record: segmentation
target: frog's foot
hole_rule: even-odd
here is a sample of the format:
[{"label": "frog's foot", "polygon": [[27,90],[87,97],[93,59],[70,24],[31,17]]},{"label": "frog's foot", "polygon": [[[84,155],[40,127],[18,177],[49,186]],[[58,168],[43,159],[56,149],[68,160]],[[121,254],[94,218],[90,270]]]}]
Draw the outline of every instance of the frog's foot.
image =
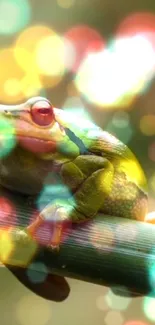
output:
[{"label": "frog's foot", "polygon": [[27,245],[31,240],[32,242],[32,237],[30,237],[30,236],[26,230],[17,229],[15,228],[12,232],[12,238],[15,243],[22,245]]},{"label": "frog's foot", "polygon": [[40,226],[46,221],[50,221],[52,222],[53,232],[51,240],[49,246],[48,246],[50,250],[54,251],[58,251],[61,240],[63,227],[65,221],[68,221],[69,217],[69,214],[67,209],[57,204],[54,204],[47,206],[27,228],[27,233],[31,236],[33,237],[39,226]]}]

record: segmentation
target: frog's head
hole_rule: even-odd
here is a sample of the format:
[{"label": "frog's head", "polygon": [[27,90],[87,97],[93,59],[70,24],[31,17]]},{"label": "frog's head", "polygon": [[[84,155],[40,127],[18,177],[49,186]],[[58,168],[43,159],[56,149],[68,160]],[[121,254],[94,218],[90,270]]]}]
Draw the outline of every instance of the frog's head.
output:
[{"label": "frog's head", "polygon": [[59,115],[58,111],[62,111],[60,109],[54,108],[52,104],[46,98],[40,97],[33,97],[24,103],[17,105],[9,105],[11,106],[4,105],[0,105],[0,112],[5,118],[10,120],[13,125],[15,132],[16,139],[20,146],[34,153],[42,154],[45,153],[53,153],[57,151],[57,146],[62,140],[65,135],[64,127],[58,122],[57,117]]}]

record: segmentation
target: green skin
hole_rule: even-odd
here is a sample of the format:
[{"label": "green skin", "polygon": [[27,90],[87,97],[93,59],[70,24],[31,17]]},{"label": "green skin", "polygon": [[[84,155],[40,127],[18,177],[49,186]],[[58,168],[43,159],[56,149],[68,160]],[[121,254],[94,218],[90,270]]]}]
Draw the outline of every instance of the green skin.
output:
[{"label": "green skin", "polygon": [[[0,181],[1,185],[9,189],[31,195],[36,195],[45,185],[45,178],[49,164],[51,169],[58,165],[57,173],[61,181],[70,191],[73,196],[65,202],[58,201],[47,205],[40,213],[34,222],[29,225],[24,231],[17,231],[19,241],[26,240],[33,236],[38,227],[46,220],[57,220],[54,226],[54,233],[51,240],[50,246],[53,250],[59,248],[64,221],[69,220],[73,222],[81,222],[95,217],[98,212],[105,214],[144,221],[147,211],[148,204],[147,187],[147,181],[139,163],[129,148],[109,133],[92,124],[84,127],[80,127],[81,123],[75,125],[74,121],[70,121],[69,116],[61,109],[53,108],[54,120],[49,125],[43,126],[39,125],[33,120],[32,113],[32,109],[36,103],[43,103],[49,105],[49,101],[45,98],[39,97],[34,97],[23,104],[12,106],[0,105],[1,112],[14,124],[17,141],[16,146],[7,157],[1,159],[0,166]],[[41,152],[28,147],[25,143],[26,137],[30,137],[45,144],[52,141],[51,150],[46,149]]]}]

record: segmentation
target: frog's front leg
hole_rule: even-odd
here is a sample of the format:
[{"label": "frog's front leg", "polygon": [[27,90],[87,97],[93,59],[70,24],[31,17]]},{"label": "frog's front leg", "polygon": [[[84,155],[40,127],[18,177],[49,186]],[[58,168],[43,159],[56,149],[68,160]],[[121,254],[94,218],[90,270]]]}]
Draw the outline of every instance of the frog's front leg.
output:
[{"label": "frog's front leg", "polygon": [[[62,171],[62,176],[64,183],[70,187],[74,190],[74,194],[71,199],[68,200],[65,205],[62,206],[60,203],[56,204],[52,204],[45,207],[36,220],[31,224],[27,228],[28,232],[32,235],[44,220],[48,220],[55,221],[53,224],[54,230],[53,236],[51,242],[51,247],[58,247],[60,242],[63,226],[63,222],[67,220],[71,220],[73,222],[81,222],[94,217],[100,209],[101,206],[103,206],[104,200],[109,194],[111,190],[114,173],[114,169],[113,165],[110,161],[105,158],[93,155],[89,156],[82,156],[82,155],[77,158],[71,163],[67,163],[63,166]],[[73,169],[77,171],[77,175],[82,178],[80,182],[77,177],[77,184],[72,173]],[[77,187],[75,191],[75,186]]]}]

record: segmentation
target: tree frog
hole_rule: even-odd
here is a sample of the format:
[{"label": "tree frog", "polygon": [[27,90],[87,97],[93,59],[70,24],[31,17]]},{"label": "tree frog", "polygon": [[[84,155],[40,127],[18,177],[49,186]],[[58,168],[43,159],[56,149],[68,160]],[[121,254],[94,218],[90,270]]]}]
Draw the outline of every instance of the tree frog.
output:
[{"label": "tree frog", "polygon": [[29,224],[23,231],[20,230],[17,232],[19,240],[33,238],[35,233],[40,225],[47,221],[52,221],[53,225],[53,234],[49,245],[51,249],[59,249],[62,233],[64,223],[69,220],[74,223],[83,222],[95,217],[98,212],[111,216],[115,216],[134,219],[144,221],[147,211],[148,204],[147,183],[145,175],[138,161],[129,148],[114,136],[103,130],[93,123],[89,123],[84,119],[78,119],[74,114],[74,119],[70,119],[70,115],[64,110],[54,107],[49,100],[43,97],[33,97],[24,103],[17,105],[0,105],[1,114],[12,123],[15,131],[16,143],[10,154],[2,158],[0,162],[0,184],[8,189],[30,195],[36,195],[44,188],[46,177],[50,171],[54,171],[61,181],[69,190],[71,194],[67,200],[56,200],[44,206],[34,221]]}]

